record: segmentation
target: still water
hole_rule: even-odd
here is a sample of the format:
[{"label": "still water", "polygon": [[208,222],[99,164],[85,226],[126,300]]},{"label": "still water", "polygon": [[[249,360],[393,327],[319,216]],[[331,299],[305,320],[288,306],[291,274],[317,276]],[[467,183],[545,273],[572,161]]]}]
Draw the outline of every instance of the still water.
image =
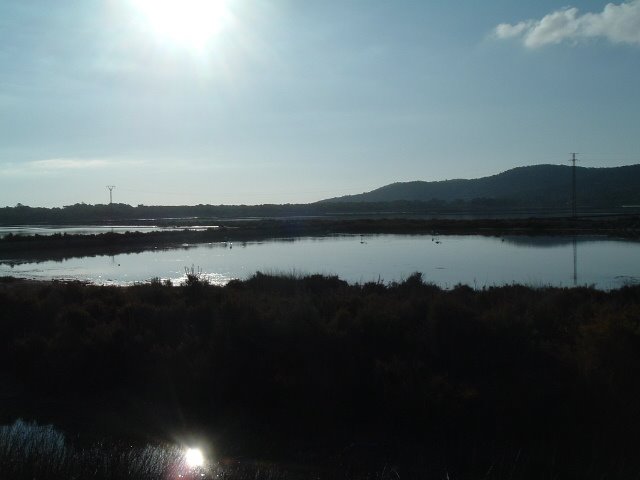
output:
[{"label": "still water", "polygon": [[187,246],[182,248],[103,256],[71,258],[63,261],[19,262],[0,261],[0,274],[39,279],[77,279],[100,284],[127,285],[157,277],[178,283],[184,279],[185,268],[198,267],[213,284],[224,284],[234,278],[246,278],[256,272],[311,273],[334,274],[352,283],[375,281],[401,281],[416,271],[422,272],[425,280],[447,288],[461,283],[476,287],[520,283],[535,286],[552,285],[556,286],[593,285],[604,290],[640,282],[640,242],[594,237],[574,240],[570,237],[502,237],[468,236],[352,235],[226,244],[218,243]]}]

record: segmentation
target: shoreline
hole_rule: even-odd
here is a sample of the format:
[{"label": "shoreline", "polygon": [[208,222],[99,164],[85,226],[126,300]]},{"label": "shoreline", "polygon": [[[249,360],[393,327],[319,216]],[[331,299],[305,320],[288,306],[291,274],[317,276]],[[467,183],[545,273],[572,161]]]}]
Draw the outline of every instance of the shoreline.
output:
[{"label": "shoreline", "polygon": [[498,236],[570,236],[582,237],[594,235],[635,240],[640,239],[640,217],[629,217],[620,219],[564,218],[457,220],[439,219],[423,220],[399,219],[321,220],[259,220],[251,222],[221,222],[218,227],[204,230],[178,230],[166,231],[83,234],[21,235],[9,234],[0,239],[0,262],[6,263],[10,260],[33,259],[53,260],[75,257],[141,252],[156,249],[167,249],[190,245],[219,242],[241,242],[339,235],[402,234],[407,235],[467,235]]}]

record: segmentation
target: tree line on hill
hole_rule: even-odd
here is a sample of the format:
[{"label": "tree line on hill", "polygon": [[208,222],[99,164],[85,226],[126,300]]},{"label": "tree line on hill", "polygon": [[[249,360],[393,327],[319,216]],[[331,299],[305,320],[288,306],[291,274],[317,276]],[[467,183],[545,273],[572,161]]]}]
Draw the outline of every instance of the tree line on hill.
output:
[{"label": "tree line on hill", "polygon": [[437,200],[423,201],[402,201],[371,203],[343,203],[239,205],[152,206],[140,205],[136,206],[120,203],[108,205],[102,204],[93,205],[80,203],[63,207],[32,207],[21,205],[0,208],[0,225],[21,225],[108,224],[116,222],[128,222],[136,224],[165,224],[186,225],[200,223],[204,220],[218,220],[244,218],[275,218],[321,216],[333,217],[361,215],[376,215],[395,216],[403,214],[414,214],[418,215],[443,213],[511,211],[525,208],[525,206],[487,199],[475,199],[469,202],[462,201],[448,202]]},{"label": "tree line on hill", "polygon": [[[467,212],[473,214],[528,211],[542,215],[560,212],[570,213],[571,204],[571,168],[567,166],[539,165],[512,169],[494,176],[468,180],[450,180],[435,182],[414,182],[394,183],[366,193],[334,198],[307,204],[220,205],[170,206],[132,206],[124,203],[91,205],[80,203],[59,208],[30,207],[21,204],[0,208],[0,225],[33,224],[67,224],[158,221],[186,223],[190,220],[260,217],[323,216],[387,214],[423,214]],[[640,205],[640,165],[610,168],[577,168],[577,202],[581,209],[619,208],[626,205]]]},{"label": "tree line on hill", "polygon": [[[347,202],[428,201],[435,199],[445,202],[462,202],[462,204],[531,206],[570,207],[572,200],[572,167],[564,165],[535,165],[511,169],[496,175],[475,179],[460,179],[428,182],[420,181],[393,183],[365,193],[334,198],[325,201],[330,203]],[[606,168],[595,168],[575,167],[577,202],[585,208],[611,207],[640,204],[640,193],[637,187],[640,182],[640,164],[620,167]]]}]

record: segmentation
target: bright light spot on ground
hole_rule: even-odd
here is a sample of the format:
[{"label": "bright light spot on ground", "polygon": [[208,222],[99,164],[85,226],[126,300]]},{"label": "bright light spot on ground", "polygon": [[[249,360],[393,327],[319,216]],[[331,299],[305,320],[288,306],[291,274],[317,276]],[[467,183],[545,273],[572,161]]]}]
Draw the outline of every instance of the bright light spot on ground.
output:
[{"label": "bright light spot on ground", "polygon": [[185,460],[188,467],[191,468],[201,467],[204,463],[204,457],[200,449],[194,448],[189,448],[185,454]]}]

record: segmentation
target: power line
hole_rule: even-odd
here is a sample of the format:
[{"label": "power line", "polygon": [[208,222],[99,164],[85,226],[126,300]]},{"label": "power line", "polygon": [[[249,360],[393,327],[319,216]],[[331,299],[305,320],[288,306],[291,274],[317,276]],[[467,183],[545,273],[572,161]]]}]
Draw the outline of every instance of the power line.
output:
[{"label": "power line", "polygon": [[573,156],[570,160],[572,163],[572,215],[574,219],[577,217],[577,213],[576,190],[576,164],[577,160],[576,156],[578,153],[573,152],[569,154]]},{"label": "power line", "polygon": [[110,206],[112,203],[112,192],[115,187],[116,189],[116,186],[114,185],[109,185],[105,187],[109,190],[110,203],[109,201]]}]

